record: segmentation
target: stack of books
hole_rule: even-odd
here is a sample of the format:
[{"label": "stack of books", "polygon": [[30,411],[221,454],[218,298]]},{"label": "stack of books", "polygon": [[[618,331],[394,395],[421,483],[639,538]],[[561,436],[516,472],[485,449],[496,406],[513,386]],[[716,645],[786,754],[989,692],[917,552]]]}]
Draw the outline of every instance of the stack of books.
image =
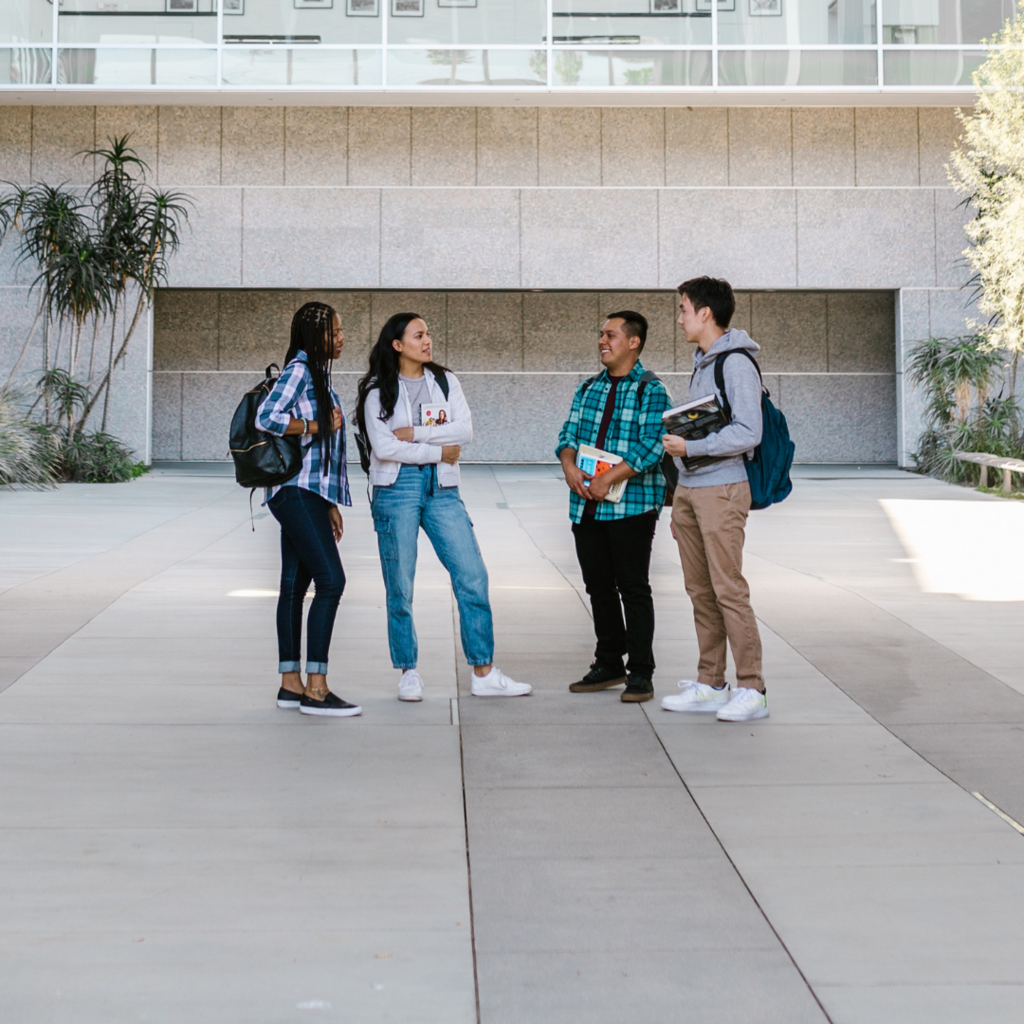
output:
[{"label": "stack of books", "polygon": [[[716,397],[712,395],[697,399],[671,409],[662,414],[664,432],[679,436],[688,441],[702,439],[719,430],[729,422]],[[682,462],[688,472],[717,460],[711,456],[700,456],[695,458],[683,457]]]}]

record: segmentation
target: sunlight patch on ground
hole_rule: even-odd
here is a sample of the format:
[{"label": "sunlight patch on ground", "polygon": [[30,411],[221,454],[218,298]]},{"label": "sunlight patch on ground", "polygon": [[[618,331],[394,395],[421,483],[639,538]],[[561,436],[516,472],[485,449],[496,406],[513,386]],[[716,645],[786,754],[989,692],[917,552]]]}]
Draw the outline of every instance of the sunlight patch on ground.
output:
[{"label": "sunlight patch on ground", "polygon": [[1024,601],[1024,507],[1008,502],[880,499],[881,504],[906,551],[920,587],[923,592],[956,594],[974,601]]}]

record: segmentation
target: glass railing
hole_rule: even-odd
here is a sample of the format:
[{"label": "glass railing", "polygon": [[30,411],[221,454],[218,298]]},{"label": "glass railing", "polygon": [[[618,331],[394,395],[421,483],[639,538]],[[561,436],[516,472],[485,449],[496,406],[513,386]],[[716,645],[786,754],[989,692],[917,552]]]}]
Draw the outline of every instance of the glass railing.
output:
[{"label": "glass railing", "polygon": [[961,5],[934,0],[0,0],[0,88],[62,86],[70,88],[238,89],[561,90],[770,89],[775,90],[964,89],[985,53],[983,42],[1014,14],[1014,0],[975,0]]}]

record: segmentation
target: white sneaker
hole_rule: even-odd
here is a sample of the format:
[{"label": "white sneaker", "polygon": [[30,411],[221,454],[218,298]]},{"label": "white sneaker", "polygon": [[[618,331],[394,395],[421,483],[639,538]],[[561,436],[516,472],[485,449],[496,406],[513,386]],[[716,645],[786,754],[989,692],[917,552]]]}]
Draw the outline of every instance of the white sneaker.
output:
[{"label": "white sneaker", "polygon": [[417,702],[422,700],[424,684],[422,678],[415,669],[409,669],[404,672],[398,684],[398,699],[402,701]]},{"label": "white sneaker", "polygon": [[730,703],[730,689],[727,683],[721,690],[706,684],[684,679],[677,683],[681,693],[664,697],[661,702],[661,706],[664,710],[676,712],[713,713]]},{"label": "white sneaker", "polygon": [[769,716],[766,694],[753,688],[737,687],[731,700],[717,712],[718,721],[741,722],[766,718]]},{"label": "white sneaker", "polygon": [[473,696],[495,696],[512,697],[532,694],[532,685],[517,682],[504,675],[496,666],[492,666],[491,670],[486,676],[478,677],[474,672],[471,691]]}]

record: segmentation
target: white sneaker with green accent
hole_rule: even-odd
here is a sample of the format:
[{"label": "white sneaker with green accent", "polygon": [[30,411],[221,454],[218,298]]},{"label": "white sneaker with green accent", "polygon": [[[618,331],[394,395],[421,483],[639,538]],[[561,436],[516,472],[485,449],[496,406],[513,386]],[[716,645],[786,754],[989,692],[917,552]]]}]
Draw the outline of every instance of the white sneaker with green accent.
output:
[{"label": "white sneaker with green accent", "polygon": [[731,700],[717,712],[718,721],[737,722],[742,722],[767,718],[770,714],[765,693],[752,688],[744,687],[737,687]]},{"label": "white sneaker with green accent", "polygon": [[731,691],[727,683],[721,690],[696,681],[683,679],[677,683],[680,693],[664,697],[661,702],[661,706],[664,710],[676,712],[705,713],[714,713],[729,703]]}]

